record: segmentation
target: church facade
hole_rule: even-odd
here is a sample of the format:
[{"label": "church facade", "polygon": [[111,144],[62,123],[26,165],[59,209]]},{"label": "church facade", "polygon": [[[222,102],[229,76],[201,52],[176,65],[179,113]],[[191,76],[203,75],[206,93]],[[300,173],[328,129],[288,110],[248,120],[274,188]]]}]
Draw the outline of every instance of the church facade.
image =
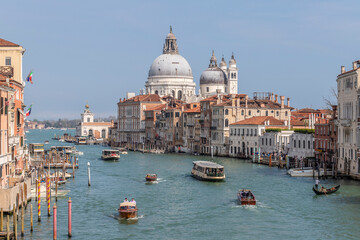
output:
[{"label": "church facade", "polygon": [[89,106],[90,105],[86,104],[84,112],[81,115],[81,123],[77,126],[76,130],[76,134],[77,136],[88,137],[93,137],[97,139],[107,139],[109,136],[109,128],[113,126],[113,122],[94,122],[94,114],[90,111]]}]

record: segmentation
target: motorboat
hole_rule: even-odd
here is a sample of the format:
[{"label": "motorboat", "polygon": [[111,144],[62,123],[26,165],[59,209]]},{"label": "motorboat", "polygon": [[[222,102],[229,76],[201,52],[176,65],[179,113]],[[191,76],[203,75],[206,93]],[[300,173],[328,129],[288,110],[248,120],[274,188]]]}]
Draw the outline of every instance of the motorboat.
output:
[{"label": "motorboat", "polygon": [[238,191],[238,201],[240,205],[256,205],[256,199],[254,195],[251,191],[252,190],[247,189],[243,189]]},{"label": "motorboat", "polygon": [[223,181],[225,178],[224,166],[221,165],[213,162],[207,161],[194,161],[193,164],[192,172],[191,173],[193,177],[199,179],[199,180],[212,181]]},{"label": "motorboat", "polygon": [[127,219],[132,218],[136,218],[137,216],[138,209],[137,208],[136,203],[132,202],[122,202],[124,203],[120,203],[120,206],[118,210],[119,212],[120,218]]},{"label": "motorboat", "polygon": [[100,157],[104,160],[118,160],[120,159],[119,150],[110,149],[106,149],[102,151],[102,157]]},{"label": "motorboat", "polygon": [[156,181],[157,179],[157,174],[147,174],[145,178],[147,182],[148,181]]}]

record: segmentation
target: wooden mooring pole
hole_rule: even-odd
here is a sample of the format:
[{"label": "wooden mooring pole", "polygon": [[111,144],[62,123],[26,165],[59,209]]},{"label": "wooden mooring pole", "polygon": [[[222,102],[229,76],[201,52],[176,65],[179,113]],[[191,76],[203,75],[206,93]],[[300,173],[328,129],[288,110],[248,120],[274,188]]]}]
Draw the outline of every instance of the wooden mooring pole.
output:
[{"label": "wooden mooring pole", "polygon": [[24,215],[25,217],[24,211],[24,207],[22,207],[21,210],[21,236],[24,236]]},{"label": "wooden mooring pole", "polygon": [[30,206],[30,231],[33,232],[33,207],[31,203]]},{"label": "wooden mooring pole", "polygon": [[0,225],[1,223],[0,228],[0,232],[3,232],[3,208],[1,208],[1,216]]},{"label": "wooden mooring pole", "polygon": [[13,225],[15,237],[16,240],[17,238],[17,218],[16,207],[14,203],[13,205]]},{"label": "wooden mooring pole", "polygon": [[68,236],[71,237],[72,235],[72,226],[71,211],[71,206],[72,202],[70,197],[69,196],[68,205]]},{"label": "wooden mooring pole", "polygon": [[47,177],[46,180],[46,191],[47,199],[48,213],[48,217],[50,217],[50,210],[51,212],[50,207],[50,177]]},{"label": "wooden mooring pole", "polygon": [[7,240],[10,240],[10,218],[8,214],[7,216],[7,224],[6,229],[7,227]]},{"label": "wooden mooring pole", "polygon": [[91,186],[91,182],[90,171],[90,162],[88,162],[87,166],[88,164],[88,186]]},{"label": "wooden mooring pole", "polygon": [[53,207],[53,239],[56,240],[57,238],[57,211],[56,202]]},{"label": "wooden mooring pole", "polygon": [[38,203],[38,222],[42,221],[41,220],[41,207],[40,192],[40,179],[38,182],[38,201],[37,199]]}]

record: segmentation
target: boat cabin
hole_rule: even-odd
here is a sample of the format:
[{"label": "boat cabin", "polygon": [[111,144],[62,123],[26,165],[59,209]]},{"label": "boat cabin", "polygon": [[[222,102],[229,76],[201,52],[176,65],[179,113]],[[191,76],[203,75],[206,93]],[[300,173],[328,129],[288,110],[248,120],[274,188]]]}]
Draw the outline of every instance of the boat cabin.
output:
[{"label": "boat cabin", "polygon": [[205,161],[194,161],[193,164],[192,174],[193,176],[202,180],[219,181],[220,181],[226,178],[225,177],[224,166],[221,165],[213,162]]},{"label": "boat cabin", "polygon": [[85,137],[78,137],[77,140],[77,144],[84,145],[88,144],[87,143],[87,138]]},{"label": "boat cabin", "polygon": [[40,154],[44,153],[44,144],[40,143],[30,143],[29,146],[29,150],[30,154]]}]

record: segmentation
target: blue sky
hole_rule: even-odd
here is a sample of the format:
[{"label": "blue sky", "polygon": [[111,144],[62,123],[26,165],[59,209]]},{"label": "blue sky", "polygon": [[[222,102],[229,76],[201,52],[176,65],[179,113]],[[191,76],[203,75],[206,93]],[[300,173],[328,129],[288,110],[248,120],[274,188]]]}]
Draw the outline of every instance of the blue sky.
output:
[{"label": "blue sky", "polygon": [[356,47],[360,38],[359,26],[360,22],[356,1],[209,1],[88,1],[65,0],[59,1],[38,0],[24,1],[11,0],[1,3],[0,28],[2,38],[22,45],[26,50],[23,60],[24,79],[30,69],[33,69],[33,85],[27,84],[25,91],[25,101],[27,105],[33,103],[32,118],[44,119],[79,118],[87,101],[96,116],[103,117],[116,114],[118,98],[124,98],[127,91],[138,93],[144,86],[151,63],[162,51],[163,43],[171,24],[178,41],[179,51],[190,63],[198,90],[200,75],[207,67],[213,49],[219,61],[224,54],[227,63],[233,51],[239,68],[239,92],[251,96],[256,91],[268,91],[289,97],[293,107],[300,108],[307,107],[320,108],[325,106],[323,96],[330,96],[330,89],[336,87],[336,77],[340,72],[340,66],[344,64],[349,71],[352,61],[359,59],[359,51]]}]

